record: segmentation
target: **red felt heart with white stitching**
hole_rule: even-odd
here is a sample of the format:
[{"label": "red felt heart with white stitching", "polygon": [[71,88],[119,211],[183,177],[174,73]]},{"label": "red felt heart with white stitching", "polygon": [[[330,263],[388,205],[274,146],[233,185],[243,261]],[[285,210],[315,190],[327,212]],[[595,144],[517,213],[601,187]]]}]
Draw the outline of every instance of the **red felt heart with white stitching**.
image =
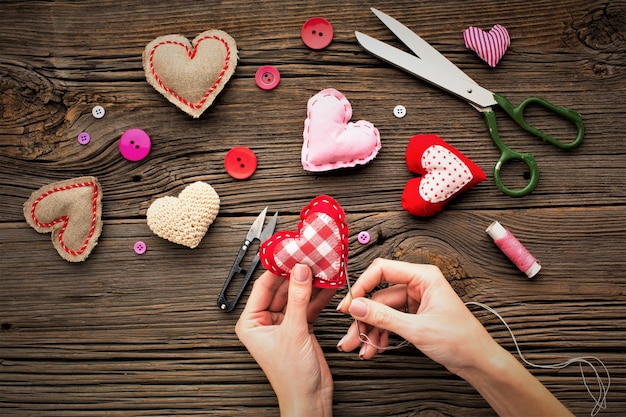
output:
[{"label": "red felt heart with white stitching", "polygon": [[280,231],[261,244],[259,253],[260,259],[265,268],[277,275],[289,278],[292,268],[298,263],[307,264],[312,270],[314,276],[313,285],[320,288],[339,288],[346,284],[347,259],[348,255],[348,227],[343,209],[331,196],[321,195],[312,200],[300,213],[301,220],[296,231]]},{"label": "red felt heart with white stitching", "polygon": [[431,216],[441,211],[447,203],[461,193],[486,179],[484,171],[472,161],[455,148],[436,135],[431,134],[413,136],[409,142],[405,156],[408,170],[421,176],[410,180],[406,184],[402,197],[402,205],[405,210],[416,216]]}]

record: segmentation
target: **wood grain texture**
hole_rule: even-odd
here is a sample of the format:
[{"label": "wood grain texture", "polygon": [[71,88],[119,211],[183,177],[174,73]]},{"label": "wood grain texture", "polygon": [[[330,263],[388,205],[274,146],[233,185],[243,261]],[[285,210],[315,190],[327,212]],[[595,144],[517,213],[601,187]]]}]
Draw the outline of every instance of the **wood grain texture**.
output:
[{"label": "wood grain texture", "polygon": [[[276,416],[275,396],[264,375],[233,333],[241,306],[228,315],[217,308],[216,299],[250,223],[263,207],[280,212],[278,229],[295,229],[300,209],[319,193],[333,195],[347,211],[350,228],[350,276],[355,279],[377,256],[439,265],[463,301],[481,301],[498,310],[508,321],[529,360],[546,365],[580,355],[601,357],[613,377],[604,416],[623,416],[625,411],[626,269],[626,9],[625,1],[403,1],[310,1],[83,1],[2,1],[0,27],[0,416],[168,416],[173,415]],[[491,171],[498,155],[480,115],[463,102],[372,57],[355,42],[355,29],[396,45],[397,41],[368,9],[377,7],[408,25],[481,84],[516,103],[533,94],[582,113],[587,134],[581,147],[563,152],[523,133],[498,112],[500,134],[512,148],[534,153],[541,171],[539,187],[522,199],[505,197],[494,185]],[[470,386],[410,347],[390,351],[364,363],[353,353],[338,353],[335,346],[351,322],[333,309],[345,290],[340,291],[315,326],[335,379],[335,416],[486,416],[494,413]],[[239,61],[235,74],[211,108],[195,121],[169,103],[146,83],[140,58],[146,44],[158,36],[177,32],[191,39],[210,27],[226,31],[238,41]],[[68,264],[53,250],[49,235],[36,234],[23,219],[22,206],[32,192],[47,183],[90,174],[102,183],[104,227],[100,242],[86,262]],[[366,119],[380,128],[383,146],[378,157],[367,166],[318,174],[306,173],[299,163],[307,98],[328,86],[342,91],[353,105],[353,120]],[[400,195],[410,175],[403,161],[409,137],[432,131],[458,148],[485,170],[489,179],[454,201],[433,219],[413,218],[400,208]],[[220,214],[201,243],[193,251],[158,238],[146,227],[145,212],[155,198],[176,194],[197,179],[212,184],[222,199]],[[543,263],[537,279],[526,280],[483,232],[493,219],[502,222]],[[463,45],[462,32],[469,26],[489,28],[496,23],[508,27],[512,46],[494,70]],[[531,370],[576,415],[586,415],[593,407],[576,365],[559,371]],[[255,150],[260,166],[248,181],[234,181],[222,168],[226,151],[241,144]],[[122,132],[134,126],[148,131],[154,144],[149,157],[134,164],[121,158],[116,145]],[[321,52],[307,49],[299,37],[301,24],[316,14],[326,17],[335,28],[333,43]],[[572,136],[572,128],[530,107],[527,120],[560,137]],[[278,89],[264,92],[254,84],[254,74],[261,65],[276,65],[282,76]],[[506,349],[515,349],[505,328],[493,315],[477,309],[475,314]],[[524,183],[524,167],[507,169],[506,181]],[[138,239],[147,242],[148,252],[138,257],[131,248]],[[373,236],[369,245],[359,245],[355,236],[364,229]],[[406,105],[407,117],[396,120],[391,111],[396,104]],[[91,107],[102,104],[108,113],[102,120],[91,116]],[[83,147],[75,139],[83,131],[90,132],[92,143]]]}]

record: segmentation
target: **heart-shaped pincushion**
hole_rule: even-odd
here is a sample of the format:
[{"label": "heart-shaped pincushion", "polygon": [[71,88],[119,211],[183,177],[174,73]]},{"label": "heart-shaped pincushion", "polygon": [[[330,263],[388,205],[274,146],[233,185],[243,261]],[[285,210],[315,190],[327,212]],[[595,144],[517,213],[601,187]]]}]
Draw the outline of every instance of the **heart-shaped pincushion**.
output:
[{"label": "heart-shaped pincushion", "polygon": [[441,211],[448,202],[461,193],[486,179],[484,171],[472,161],[455,148],[436,135],[432,134],[420,134],[411,138],[407,147],[405,157],[408,170],[421,176],[420,177],[409,180],[406,185],[402,195],[402,207],[411,214],[424,217],[431,216]]},{"label": "heart-shaped pincushion", "polygon": [[507,49],[510,45],[510,36],[506,28],[500,25],[495,25],[487,32],[477,27],[470,27],[464,31],[463,35],[466,47],[471,50],[477,53],[477,55],[492,67],[495,67],[500,60],[504,55]]},{"label": "heart-shaped pincushion", "polygon": [[288,278],[293,267],[298,263],[303,263],[311,267],[314,276],[313,285],[320,288],[341,288],[346,282],[347,261],[348,255],[348,227],[345,214],[341,206],[331,196],[321,195],[314,199],[305,207],[301,211],[300,216],[301,220],[297,227],[297,231],[280,231],[261,244],[259,253],[260,259],[265,268],[275,274]]},{"label": "heart-shaped pincushion", "polygon": [[151,85],[171,102],[196,119],[210,106],[229,80],[235,70],[237,63],[237,47],[234,39],[225,32],[218,30],[209,30],[200,34],[190,43],[187,38],[176,34],[162,36],[155,39],[147,45],[143,53],[143,65],[146,78]]},{"label": "heart-shaped pincushion", "polygon": [[345,96],[335,89],[329,88],[321,91],[310,98],[307,105],[307,117],[305,121],[303,135],[304,139],[301,156],[302,167],[306,170],[315,172],[350,167],[365,164],[375,158],[381,146],[380,135],[378,130],[372,123],[362,120],[355,122],[349,122],[352,117],[352,106]]},{"label": "heart-shaped pincushion", "polygon": [[24,215],[27,222],[37,231],[41,233],[51,232],[53,245],[60,255],[69,262],[79,262],[85,260],[97,244],[102,228],[101,216],[102,212],[101,200],[102,196],[101,187],[95,177],[80,177],[72,179],[53,183],[45,186],[34,192],[24,206]]},{"label": "heart-shaped pincushion", "polygon": [[167,196],[156,199],[147,210],[147,223],[150,229],[158,236],[172,242],[192,248],[196,248],[219,213],[220,200],[216,191],[209,184],[199,181],[191,184],[181,191],[178,197]]}]

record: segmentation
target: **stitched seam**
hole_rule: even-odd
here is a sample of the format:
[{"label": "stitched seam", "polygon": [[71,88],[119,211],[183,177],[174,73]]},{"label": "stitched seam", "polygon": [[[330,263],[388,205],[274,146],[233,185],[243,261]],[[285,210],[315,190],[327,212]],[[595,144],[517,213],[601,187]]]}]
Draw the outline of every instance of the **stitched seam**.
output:
[{"label": "stitched seam", "polygon": [[[99,193],[98,188],[93,181],[85,182],[84,183],[72,184],[65,186],[54,188],[45,192],[37,198],[31,207],[30,214],[36,225],[40,227],[51,228],[57,224],[63,222],[63,225],[58,236],[59,243],[64,250],[68,253],[75,256],[82,254],[87,248],[91,239],[94,235],[97,221],[97,201]],[[88,187],[93,186],[92,207],[92,217],[89,234],[88,235],[80,249],[76,251],[69,248],[63,240],[63,236],[69,222],[69,216],[65,215],[48,223],[41,223],[36,217],[35,212],[37,205],[45,198],[53,193],[83,187]]]},{"label": "stitched seam", "polygon": [[[229,67],[231,52],[230,48],[226,40],[214,35],[203,37],[195,41],[191,51],[185,43],[169,40],[161,41],[152,48],[149,59],[150,67],[151,72],[160,87],[173,96],[179,101],[189,107],[195,109],[199,109],[205,104],[209,97],[220,84],[225,74]],[[196,54],[198,45],[205,39],[213,39],[222,42],[226,50],[226,56],[224,65],[214,84],[210,87],[200,101],[196,103],[192,103],[182,97],[162,82],[154,68],[154,55],[158,47],[165,45],[176,45],[184,47],[190,59],[194,59]]]}]

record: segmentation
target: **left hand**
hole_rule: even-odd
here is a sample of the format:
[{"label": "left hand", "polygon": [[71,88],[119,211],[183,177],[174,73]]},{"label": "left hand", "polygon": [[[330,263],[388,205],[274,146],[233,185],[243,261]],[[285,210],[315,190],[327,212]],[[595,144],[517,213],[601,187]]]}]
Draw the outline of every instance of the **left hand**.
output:
[{"label": "left hand", "polygon": [[298,264],[292,269],[290,281],[267,271],[257,279],[245,308],[236,324],[236,334],[265,373],[277,396],[282,416],[332,416],[333,380],[321,348],[312,330],[312,324],[337,291],[333,289],[313,290],[311,269],[307,265]]}]

